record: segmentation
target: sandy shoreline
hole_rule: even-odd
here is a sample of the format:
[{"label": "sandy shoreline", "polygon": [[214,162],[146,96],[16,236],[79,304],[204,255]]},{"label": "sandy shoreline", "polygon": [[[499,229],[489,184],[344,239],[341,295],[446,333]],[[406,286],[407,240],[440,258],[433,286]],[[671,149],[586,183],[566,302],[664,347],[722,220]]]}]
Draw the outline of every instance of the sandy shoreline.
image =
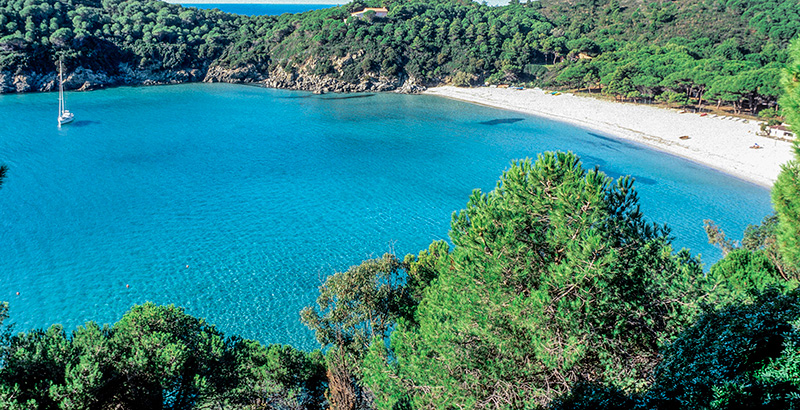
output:
[{"label": "sandy shoreline", "polygon": [[[550,95],[539,89],[517,90],[485,87],[475,88],[461,88],[446,86],[428,89],[425,93],[554,119],[601,131],[623,139],[645,144],[653,148],[676,155],[766,187],[772,186],[780,171],[780,165],[793,158],[791,142],[758,136],[759,126],[758,122],[707,116],[703,117],[692,113],[680,113],[675,110],[632,104],[618,103],[568,94]],[[763,149],[750,149],[756,142]],[[679,139],[687,135],[690,139]]]}]

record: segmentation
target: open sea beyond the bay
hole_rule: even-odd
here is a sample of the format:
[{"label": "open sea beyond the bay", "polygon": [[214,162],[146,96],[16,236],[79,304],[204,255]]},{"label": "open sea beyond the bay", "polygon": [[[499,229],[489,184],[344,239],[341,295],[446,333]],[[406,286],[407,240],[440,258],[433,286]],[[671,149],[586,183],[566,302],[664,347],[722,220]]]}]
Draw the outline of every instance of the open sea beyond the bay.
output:
[{"label": "open sea beyond the bay", "polygon": [[229,13],[252,16],[267,15],[280,15],[286,13],[296,14],[312,10],[334,7],[336,5],[328,4],[305,4],[301,3],[295,4],[263,4],[241,3],[180,3],[184,7],[193,7],[201,9],[217,9],[224,12]]},{"label": "open sea beyond the bay", "polygon": [[580,155],[586,168],[597,166],[610,176],[634,175],[643,213],[651,220],[670,224],[676,248],[687,247],[702,255],[706,269],[722,255],[706,241],[702,219],[713,219],[733,238],[740,238],[746,225],[759,223],[771,210],[769,190],[684,160],[588,130],[541,118],[424,95],[374,94],[324,95],[228,84],[187,84],[67,93],[67,107],[77,115],[74,123],[57,128],[57,93],[0,95],[0,161],[11,168],[0,192],[0,300],[8,301],[16,332],[61,323],[69,331],[89,320],[113,324],[133,305],[147,301],[184,306],[189,314],[205,318],[227,334],[310,349],[317,347],[313,334],[299,322],[299,309],[314,302],[325,276],[386,252],[417,253],[436,239],[447,239],[451,213],[464,208],[472,189],[491,190],[512,161],[550,150],[571,150]]}]

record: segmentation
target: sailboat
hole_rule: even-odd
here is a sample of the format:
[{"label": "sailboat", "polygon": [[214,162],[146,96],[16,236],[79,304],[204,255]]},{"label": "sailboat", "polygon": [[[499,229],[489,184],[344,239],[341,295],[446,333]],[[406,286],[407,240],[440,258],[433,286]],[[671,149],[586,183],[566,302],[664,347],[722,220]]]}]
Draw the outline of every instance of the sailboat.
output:
[{"label": "sailboat", "polygon": [[66,124],[72,122],[74,118],[74,114],[68,111],[65,107],[64,93],[63,86],[63,69],[61,59],[59,59],[59,113],[58,120],[59,128],[62,124]]}]

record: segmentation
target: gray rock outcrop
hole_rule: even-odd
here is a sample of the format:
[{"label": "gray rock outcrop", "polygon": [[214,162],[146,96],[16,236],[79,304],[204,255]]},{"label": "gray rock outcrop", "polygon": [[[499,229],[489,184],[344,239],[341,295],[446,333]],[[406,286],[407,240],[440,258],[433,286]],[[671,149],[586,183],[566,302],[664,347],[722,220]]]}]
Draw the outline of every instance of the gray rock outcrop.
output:
[{"label": "gray rock outcrop", "polygon": [[[269,72],[267,68],[252,65],[236,68],[213,66],[207,69],[197,68],[178,70],[162,70],[135,68],[123,63],[115,73],[96,72],[88,68],[78,67],[64,75],[64,87],[68,90],[93,90],[111,86],[130,85],[150,85],[175,84],[193,82],[257,83],[267,87],[310,91],[318,93],[335,92],[379,92],[394,91],[404,93],[417,93],[425,90],[426,86],[414,78],[402,75],[395,77],[386,77],[375,74],[364,78],[358,83],[347,82],[329,75],[317,75],[308,71],[309,63],[297,70],[287,71],[280,67],[275,68]],[[58,74],[54,72],[44,74],[32,72],[12,73],[3,70],[0,74],[0,93],[44,92],[58,90]],[[346,56],[333,62],[335,70],[346,64],[352,63],[354,56]]]}]

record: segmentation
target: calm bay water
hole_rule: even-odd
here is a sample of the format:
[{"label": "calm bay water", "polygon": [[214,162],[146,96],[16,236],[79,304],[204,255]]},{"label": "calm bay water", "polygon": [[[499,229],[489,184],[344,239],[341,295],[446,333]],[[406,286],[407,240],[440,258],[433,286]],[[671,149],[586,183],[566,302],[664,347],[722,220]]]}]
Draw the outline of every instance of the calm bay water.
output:
[{"label": "calm bay water", "polygon": [[571,150],[579,154],[588,168],[596,165],[612,176],[635,175],[645,216],[672,226],[676,245],[702,254],[707,266],[722,255],[706,242],[701,220],[712,218],[736,239],[746,227],[771,212],[768,190],[686,161],[583,129],[530,116],[433,97],[387,94],[323,95],[222,84],[193,84],[176,86],[125,88],[67,94],[68,107],[76,113],[76,123],[56,128],[57,95],[52,93],[0,96],[0,161],[11,168],[0,194],[0,300],[9,301],[17,331],[61,322],[70,330],[90,320],[113,324],[133,304],[149,301],[184,306],[190,314],[206,318],[225,332],[272,343],[288,343],[307,349],[315,348],[314,336],[299,323],[298,310],[314,301],[323,277],[385,252],[416,253],[435,239],[446,239],[451,213],[464,207],[473,188],[490,190],[513,159],[532,157],[546,150]]},{"label": "calm bay water", "polygon": [[280,15],[286,13],[293,13],[291,14],[301,13],[312,10],[334,7],[336,5],[326,4],[258,4],[236,3],[202,4],[204,3],[180,3],[185,7],[193,7],[203,9],[218,9],[223,12],[236,14],[253,16],[264,15]]}]

